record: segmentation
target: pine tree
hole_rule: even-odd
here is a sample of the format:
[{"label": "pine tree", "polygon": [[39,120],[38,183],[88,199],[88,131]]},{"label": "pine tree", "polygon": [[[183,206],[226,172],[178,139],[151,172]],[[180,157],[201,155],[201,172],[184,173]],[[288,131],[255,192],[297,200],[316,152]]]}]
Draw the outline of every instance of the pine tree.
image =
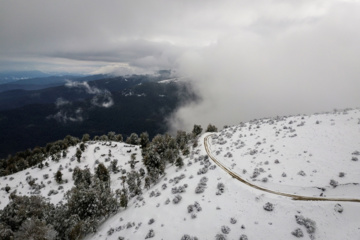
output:
[{"label": "pine tree", "polygon": [[140,195],[142,193],[141,188],[141,184],[140,175],[139,173],[135,171],[131,171],[130,173],[127,173],[127,182],[130,196]]},{"label": "pine tree", "polygon": [[85,150],[85,145],[86,144],[82,143],[80,145],[80,149],[83,153]]},{"label": "pine tree", "polygon": [[148,145],[150,141],[149,140],[149,134],[146,132],[144,132],[140,134],[140,144],[142,148],[146,148]]},{"label": "pine tree", "polygon": [[145,179],[145,186],[143,186],[147,189],[149,189],[151,185],[151,180],[150,176],[146,176]]},{"label": "pine tree", "polygon": [[130,164],[131,169],[134,169],[137,162],[138,164],[138,161],[136,161],[136,153],[132,153],[134,154],[131,154],[131,158],[129,162]]},{"label": "pine tree", "polygon": [[55,175],[56,176],[54,176],[57,183],[60,184],[61,184],[63,180],[62,179],[62,175],[63,175],[60,170],[58,170]]},{"label": "pine tree", "polygon": [[115,141],[116,140],[116,136],[115,132],[108,132],[108,136],[107,134],[109,140],[111,141]]},{"label": "pine tree", "polygon": [[194,136],[195,137],[201,134],[202,130],[203,130],[201,126],[199,125],[194,125],[192,132]]},{"label": "pine tree", "polygon": [[76,157],[78,162],[80,163],[80,160],[82,155],[82,151],[78,148],[77,147],[76,153]]},{"label": "pine tree", "polygon": [[184,166],[184,164],[183,160],[180,156],[176,159],[175,166],[176,166],[180,168]]},{"label": "pine tree", "polygon": [[118,161],[117,159],[113,159],[115,160],[111,161],[110,165],[111,167],[111,171],[114,173],[118,173],[119,171],[119,169],[117,165]]},{"label": "pine tree", "polygon": [[128,200],[128,195],[126,189],[124,189],[123,188],[122,193],[120,196],[120,207],[127,208]]},{"label": "pine tree", "polygon": [[95,173],[96,177],[100,179],[102,181],[108,183],[110,183],[110,176],[109,172],[106,167],[105,167],[103,163],[100,163],[97,167],[95,171]]},{"label": "pine tree", "polygon": [[90,140],[90,135],[86,133],[87,134],[83,134],[82,138],[82,142],[86,142]]},{"label": "pine tree", "polygon": [[126,140],[127,145],[128,144],[137,145],[139,144],[139,138],[137,134],[136,133],[132,133]]},{"label": "pine tree", "polygon": [[210,123],[207,127],[206,132],[217,132],[218,130],[216,126],[211,124]]},{"label": "pine tree", "polygon": [[118,142],[122,142],[123,140],[123,136],[121,134],[117,134],[115,138],[116,141]]}]

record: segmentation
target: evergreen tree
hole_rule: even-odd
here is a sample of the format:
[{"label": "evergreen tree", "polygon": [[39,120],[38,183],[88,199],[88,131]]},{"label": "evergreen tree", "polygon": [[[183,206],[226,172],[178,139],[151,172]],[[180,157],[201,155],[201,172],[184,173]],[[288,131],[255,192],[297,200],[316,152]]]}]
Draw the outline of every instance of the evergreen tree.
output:
[{"label": "evergreen tree", "polygon": [[114,173],[118,173],[119,171],[118,164],[117,166],[118,160],[117,159],[113,159],[115,160],[111,161],[110,165],[111,167],[111,171]]},{"label": "evergreen tree", "polygon": [[90,135],[86,133],[87,134],[83,134],[82,138],[82,142],[86,142],[90,140]]},{"label": "evergreen tree", "polygon": [[185,131],[179,131],[181,130],[177,131],[176,140],[175,138],[178,147],[182,150],[186,145],[188,141],[188,137]]},{"label": "evergreen tree", "polygon": [[145,183],[144,187],[147,189],[149,189],[151,185],[151,180],[150,176],[146,176],[145,179]]},{"label": "evergreen tree", "polygon": [[136,164],[137,163],[140,161],[136,161],[136,153],[132,153],[134,154],[131,154],[131,158],[129,162],[131,169],[134,169]]},{"label": "evergreen tree", "polygon": [[142,168],[140,168],[139,171],[140,176],[143,177],[145,176],[145,170]]},{"label": "evergreen tree", "polygon": [[82,142],[80,145],[80,149],[83,153],[85,150],[85,144]]},{"label": "evergreen tree", "polygon": [[149,140],[149,134],[146,132],[144,132],[140,134],[140,144],[142,148],[146,148],[148,145],[150,141]]},{"label": "evergreen tree", "polygon": [[127,208],[128,200],[128,194],[126,190],[127,189],[123,189],[121,194],[120,197],[120,207]]},{"label": "evergreen tree", "polygon": [[140,195],[142,193],[141,188],[141,184],[140,175],[139,173],[135,171],[130,171],[132,172],[127,173],[127,182],[130,196]]},{"label": "evergreen tree", "polygon": [[201,134],[202,130],[203,130],[201,126],[199,125],[194,125],[192,132],[194,136],[195,137]]},{"label": "evergreen tree", "polygon": [[108,132],[108,135],[107,136],[110,141],[116,141],[116,136],[115,132]]},{"label": "evergreen tree", "polygon": [[123,136],[121,134],[117,134],[115,138],[116,141],[118,142],[122,142],[123,140]]},{"label": "evergreen tree", "polygon": [[126,140],[127,145],[128,144],[137,145],[139,144],[139,138],[137,134],[136,133],[132,133]]},{"label": "evergreen tree", "polygon": [[98,178],[102,181],[108,184],[110,184],[110,174],[106,167],[105,167],[103,163],[100,163],[97,167],[95,171],[95,176]]},{"label": "evergreen tree", "polygon": [[82,151],[78,148],[76,150],[76,157],[78,162],[80,163],[80,160],[82,155]]},{"label": "evergreen tree", "polygon": [[56,239],[56,237],[58,233],[54,229],[52,225],[47,225],[45,221],[42,221],[36,218],[30,218],[25,221],[22,224],[20,228],[17,232],[14,233],[14,238],[17,239],[42,239],[51,240]]},{"label": "evergreen tree", "polygon": [[183,160],[180,156],[176,159],[175,166],[176,166],[180,168],[184,166],[184,164]]},{"label": "evergreen tree", "polygon": [[87,168],[83,169],[83,170],[78,167],[76,167],[73,171],[72,179],[74,180],[74,184],[75,186],[79,186],[81,184],[85,186],[85,187],[89,187],[92,182],[92,174],[91,174],[89,169]]},{"label": "evergreen tree", "polygon": [[99,140],[102,141],[108,141],[109,139],[107,135],[103,135],[99,137]]},{"label": "evergreen tree", "polygon": [[54,176],[57,183],[60,184],[61,184],[63,180],[62,179],[62,175],[63,175],[61,171],[59,169],[55,174],[55,176]]},{"label": "evergreen tree", "polygon": [[211,124],[210,123],[207,127],[206,132],[217,132],[218,130],[216,126]]}]

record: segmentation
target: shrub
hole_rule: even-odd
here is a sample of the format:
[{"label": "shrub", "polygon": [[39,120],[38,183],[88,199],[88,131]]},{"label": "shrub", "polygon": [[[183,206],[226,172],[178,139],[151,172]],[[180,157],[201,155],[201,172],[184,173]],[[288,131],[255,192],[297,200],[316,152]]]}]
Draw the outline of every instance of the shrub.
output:
[{"label": "shrub", "polygon": [[217,234],[215,237],[216,240],[226,240],[226,236],[222,234]]},{"label": "shrub", "polygon": [[295,229],[292,233],[291,231],[291,234],[298,238],[305,236],[304,235],[301,229],[299,228]]},{"label": "shrub", "polygon": [[302,176],[306,176],[305,172],[302,170],[298,172],[298,175]]},{"label": "shrub", "polygon": [[239,240],[248,240],[248,239],[247,235],[241,234],[243,235],[241,235]]},{"label": "shrub", "polygon": [[273,211],[274,207],[272,203],[268,202],[263,206],[264,210],[269,211]]},{"label": "shrub", "polygon": [[152,238],[155,236],[155,233],[153,229],[150,229],[146,236],[145,235],[145,239]]},{"label": "shrub", "polygon": [[237,222],[238,221],[234,218],[231,218],[230,221],[231,224],[236,224]]},{"label": "shrub", "polygon": [[62,179],[62,175],[63,175],[60,170],[58,170],[55,175],[54,177],[57,183],[60,184],[61,184],[63,180]]},{"label": "shrub", "polygon": [[338,182],[332,179],[330,181],[330,185],[334,188],[336,188],[338,186]]},{"label": "shrub", "polygon": [[334,210],[339,213],[342,213],[343,211],[343,209],[342,204],[341,206],[338,202],[334,207]]},{"label": "shrub", "polygon": [[296,221],[299,225],[302,225],[306,227],[308,233],[311,234],[315,232],[316,228],[316,223],[312,220],[308,218],[305,219],[302,215],[295,215]]},{"label": "shrub", "polygon": [[222,233],[227,234],[231,233],[230,232],[230,228],[227,226],[222,226],[221,229]]},{"label": "shrub", "polygon": [[173,200],[173,203],[176,204],[180,202],[182,198],[180,195],[176,195]]}]

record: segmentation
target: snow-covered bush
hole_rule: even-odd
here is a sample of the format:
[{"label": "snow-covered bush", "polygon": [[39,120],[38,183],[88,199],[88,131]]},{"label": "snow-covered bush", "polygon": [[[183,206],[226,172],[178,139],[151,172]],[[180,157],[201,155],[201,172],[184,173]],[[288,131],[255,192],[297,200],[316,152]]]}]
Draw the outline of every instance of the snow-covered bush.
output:
[{"label": "snow-covered bush", "polygon": [[192,205],[188,205],[188,208],[187,206],[188,213],[192,213],[194,209],[194,206]]},{"label": "snow-covered bush", "polygon": [[305,236],[304,235],[301,229],[299,228],[295,229],[292,233],[291,231],[291,234],[298,238]]},{"label": "snow-covered bush", "polygon": [[338,186],[338,182],[332,179],[330,181],[330,185],[335,188]]},{"label": "snow-covered bush", "polygon": [[110,228],[107,233],[110,237],[114,232],[114,228]]},{"label": "snow-covered bush", "polygon": [[351,154],[354,155],[360,156],[360,151],[355,151]]},{"label": "snow-covered bush", "polygon": [[343,172],[339,172],[339,177],[344,177],[345,175],[345,173]]},{"label": "snow-covered bush", "polygon": [[196,237],[191,237],[190,235],[186,234],[184,234],[181,239],[182,240],[198,240],[198,238]]},{"label": "snow-covered bush", "polygon": [[155,236],[155,233],[153,229],[150,229],[146,236],[145,235],[145,239],[152,238]]},{"label": "snow-covered bush", "polygon": [[306,176],[305,172],[302,170],[298,172],[298,175],[302,176]]},{"label": "snow-covered bush", "polygon": [[334,207],[334,210],[339,213],[342,213],[343,211],[343,209],[342,204],[341,206],[338,202]]},{"label": "snow-covered bush", "polygon": [[248,240],[248,239],[247,235],[243,234],[241,235],[239,240]]},{"label": "snow-covered bush", "polygon": [[221,229],[222,233],[227,234],[231,233],[230,232],[230,228],[227,226],[222,226]]},{"label": "snow-covered bush", "polygon": [[299,225],[302,225],[306,227],[308,233],[311,234],[315,232],[316,228],[316,223],[312,220],[308,218],[305,219],[302,215],[295,215],[296,221]]},{"label": "snow-covered bush", "polygon": [[148,223],[150,225],[156,221],[152,218],[151,218]]},{"label": "snow-covered bush", "polygon": [[176,204],[180,202],[182,198],[180,195],[176,195],[173,200],[173,203]]},{"label": "snow-covered bush", "polygon": [[226,236],[222,234],[218,234],[215,236],[215,240],[226,240]]},{"label": "snow-covered bush", "polygon": [[237,222],[238,221],[234,218],[231,218],[230,221],[231,224],[236,224]]},{"label": "snow-covered bush", "polygon": [[268,202],[263,206],[263,208],[264,210],[269,211],[273,211],[274,207],[274,205],[272,203]]}]

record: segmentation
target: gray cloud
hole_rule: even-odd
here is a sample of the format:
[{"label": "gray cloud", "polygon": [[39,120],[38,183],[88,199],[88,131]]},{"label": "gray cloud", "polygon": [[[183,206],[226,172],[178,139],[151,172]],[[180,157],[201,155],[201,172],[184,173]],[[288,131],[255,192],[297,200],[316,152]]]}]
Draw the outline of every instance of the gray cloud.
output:
[{"label": "gray cloud", "polygon": [[198,93],[204,99],[198,104],[192,104],[180,108],[169,120],[172,129],[190,129],[195,124],[202,124],[205,128],[210,121],[220,127],[229,124],[234,124],[255,118],[270,117],[278,115],[283,115],[329,111],[336,108],[359,107],[360,97],[358,90],[360,86],[360,73],[358,65],[360,34],[359,28],[360,18],[360,4],[338,4],[327,10],[325,14],[315,20],[303,21],[287,26],[277,28],[271,32],[250,31],[246,30],[234,32],[231,36],[224,37],[210,46],[199,51],[189,51],[179,60],[182,72],[192,77]]}]

